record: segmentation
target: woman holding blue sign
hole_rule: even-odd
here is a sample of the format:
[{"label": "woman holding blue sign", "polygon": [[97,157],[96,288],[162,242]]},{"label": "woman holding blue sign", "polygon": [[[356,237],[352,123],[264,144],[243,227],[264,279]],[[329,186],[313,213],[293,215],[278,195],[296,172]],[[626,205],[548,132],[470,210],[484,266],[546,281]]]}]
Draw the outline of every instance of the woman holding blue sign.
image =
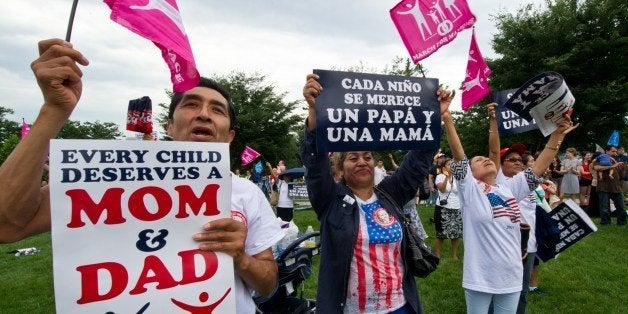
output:
[{"label": "woman holding blue sign", "polygon": [[[465,240],[465,252],[463,268],[463,283],[468,313],[487,313],[492,302],[495,313],[516,313],[517,307],[522,286],[523,273],[522,256],[521,212],[518,203],[529,195],[539,185],[539,178],[545,171],[558,151],[564,136],[576,128],[571,121],[569,112],[551,135],[544,149],[532,167],[519,172],[510,179],[497,184],[496,179],[498,171],[495,162],[485,156],[476,156],[468,160],[457,134],[450,110],[444,110],[442,117],[445,127],[447,138],[454,160],[451,166],[460,196],[463,220],[463,236]],[[448,91],[439,91],[439,97],[448,97]]]},{"label": "woman holding blue sign", "polygon": [[[336,153],[334,167],[343,173],[340,182],[334,182],[328,152],[317,152],[315,99],[323,91],[317,75],[309,74],[303,92],[309,107],[309,114],[306,121],[305,137],[300,149],[301,159],[307,169],[306,180],[310,200],[320,222],[322,251],[320,264],[317,297],[317,310],[322,313],[364,312],[393,313],[422,313],[420,300],[414,278],[406,269],[406,264],[402,257],[405,251],[402,245],[402,227],[394,203],[405,204],[413,198],[426,176],[435,151],[410,151],[395,174],[384,179],[374,188],[374,157],[370,151],[359,151]],[[440,107],[447,108],[451,99],[444,100]]]}]

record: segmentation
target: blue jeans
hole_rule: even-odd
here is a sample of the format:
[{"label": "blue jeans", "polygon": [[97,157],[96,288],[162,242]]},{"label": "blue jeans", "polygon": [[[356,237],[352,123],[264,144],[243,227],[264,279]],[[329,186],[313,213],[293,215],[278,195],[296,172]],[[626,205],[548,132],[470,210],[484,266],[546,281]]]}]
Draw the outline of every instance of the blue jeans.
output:
[{"label": "blue jeans", "polygon": [[435,192],[431,192],[429,197],[426,201],[425,204],[428,205],[432,205],[436,204],[436,202],[438,198],[438,191],[433,191]]},{"label": "blue jeans", "polygon": [[526,258],[523,262],[523,275],[522,290],[519,299],[517,309],[517,314],[525,314],[526,310],[527,301],[526,296],[529,291],[529,286],[531,271],[534,265],[534,262],[536,258],[536,252],[532,253],[528,253]]},{"label": "blue jeans", "polygon": [[505,294],[492,294],[466,289],[465,290],[465,294],[467,309],[467,314],[484,314],[488,313],[491,302],[493,305],[493,314],[511,314],[516,312],[518,299],[519,299],[520,292],[509,293]]},{"label": "blue jeans", "polygon": [[617,225],[625,225],[627,221],[627,215],[624,206],[624,201],[622,193],[611,193],[607,192],[597,191],[598,195],[600,211],[600,224],[611,224],[610,208],[610,204],[609,199],[612,199],[614,204],[616,208],[617,218]]}]

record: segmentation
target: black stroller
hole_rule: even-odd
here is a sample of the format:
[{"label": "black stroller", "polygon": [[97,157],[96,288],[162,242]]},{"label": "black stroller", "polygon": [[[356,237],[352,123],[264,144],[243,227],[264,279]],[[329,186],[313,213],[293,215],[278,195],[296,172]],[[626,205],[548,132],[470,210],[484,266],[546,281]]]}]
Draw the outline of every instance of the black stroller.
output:
[{"label": "black stroller", "polygon": [[[257,308],[257,313],[304,313],[315,313],[316,308],[315,304],[315,300],[303,298],[303,284],[305,280],[311,276],[313,257],[319,254],[320,250],[320,242],[317,240],[315,247],[300,247],[301,243],[313,237],[319,236],[320,232],[316,231],[301,236],[296,240],[288,245],[275,259],[278,266],[278,286],[272,296],[268,297],[256,296],[254,298]],[[301,289],[300,296],[298,291],[300,286]]]}]

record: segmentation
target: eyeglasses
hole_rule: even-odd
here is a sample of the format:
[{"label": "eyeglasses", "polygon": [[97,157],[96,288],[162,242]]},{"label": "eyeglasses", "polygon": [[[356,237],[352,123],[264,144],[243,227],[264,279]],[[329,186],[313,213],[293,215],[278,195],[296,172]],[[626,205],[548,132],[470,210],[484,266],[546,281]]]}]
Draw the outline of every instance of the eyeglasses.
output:
[{"label": "eyeglasses", "polygon": [[514,163],[519,162],[519,163],[523,163],[522,159],[520,158],[510,157],[512,158],[508,158],[504,160]]}]

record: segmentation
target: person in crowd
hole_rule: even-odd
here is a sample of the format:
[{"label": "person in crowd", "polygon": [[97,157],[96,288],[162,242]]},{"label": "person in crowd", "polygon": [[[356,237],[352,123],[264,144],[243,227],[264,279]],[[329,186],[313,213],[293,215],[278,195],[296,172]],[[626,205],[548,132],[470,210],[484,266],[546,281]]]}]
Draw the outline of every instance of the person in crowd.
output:
[{"label": "person in crowd", "polygon": [[578,168],[580,165],[580,161],[576,158],[577,152],[575,148],[571,147],[566,149],[565,158],[562,163],[561,170],[560,170],[563,175],[561,183],[562,198],[571,198],[575,202],[579,202],[579,195],[580,191],[578,174],[579,176]]},{"label": "person in crowd", "polygon": [[383,164],[383,161],[378,159],[377,164],[374,170],[374,181],[375,185],[379,184],[387,175],[387,172]]},{"label": "person in crowd", "polygon": [[590,197],[592,177],[590,169],[590,164],[592,160],[592,153],[588,152],[585,152],[580,166],[578,168],[579,177],[580,195],[580,206],[583,207],[588,206]]},{"label": "person in crowd", "polygon": [[278,217],[283,221],[289,222],[293,220],[294,212],[294,202],[293,198],[288,195],[289,191],[289,183],[293,181],[290,174],[279,173],[277,187],[279,194],[278,203],[276,209]]},{"label": "person in crowd", "polygon": [[463,284],[467,306],[467,313],[487,313],[492,303],[495,313],[515,313],[522,288],[523,274],[521,232],[521,215],[518,202],[529,196],[539,183],[539,176],[543,174],[558,150],[565,135],[575,128],[568,113],[552,134],[534,166],[518,173],[501,184],[496,183],[497,169],[494,160],[499,158],[499,144],[492,143],[499,140],[493,105],[492,114],[489,107],[490,134],[489,139],[489,158],[482,156],[475,156],[469,160],[466,156],[454,125],[452,116],[449,110],[444,110],[442,116],[448,143],[451,149],[454,161],[451,168],[458,186],[463,218],[463,236],[465,240],[465,256],[463,266]]},{"label": "person in crowd", "polygon": [[[40,56],[31,65],[43,95],[44,101],[39,114],[28,135],[20,142],[0,168],[0,239],[1,243],[14,242],[51,229],[50,191],[48,186],[40,187],[40,180],[49,140],[55,138],[74,110],[80,98],[82,90],[82,72],[78,65],[88,65],[87,59],[69,43],[60,39],[51,39],[39,41]],[[229,218],[215,220],[202,226],[202,232],[190,235],[199,245],[200,250],[223,252],[233,257],[235,276],[236,309],[238,313],[255,313],[255,305],[250,294],[254,291],[267,296],[274,291],[277,283],[277,266],[270,248],[284,235],[277,224],[271,208],[261,192],[255,185],[232,174],[232,186],[231,205],[232,214],[244,219],[245,223]],[[198,86],[184,93],[175,93],[172,98],[168,114],[167,130],[172,139],[180,141],[217,142],[230,143],[234,137],[235,112],[228,93],[214,81],[202,78]]]},{"label": "person in crowd", "polygon": [[[434,151],[410,151],[394,174],[385,178],[374,188],[375,161],[372,153],[368,151],[359,151],[336,153],[334,165],[342,171],[343,175],[340,183],[333,182],[328,153],[318,153],[316,145],[316,122],[315,99],[323,91],[316,74],[308,74],[303,92],[309,108],[306,120],[305,136],[300,147],[300,156],[307,170],[306,179],[310,201],[320,221],[322,251],[320,260],[316,306],[319,313],[421,313],[422,309],[414,277],[406,269],[401,221],[394,204],[405,204],[413,198],[426,176]],[[442,105],[452,99],[439,99]],[[383,236],[375,237],[380,231]]]},{"label": "person in crowd", "polygon": [[432,166],[429,170],[427,179],[430,192],[429,198],[426,201],[426,205],[433,205],[437,203],[438,195],[438,191],[435,184],[434,184],[436,176],[442,172],[440,166],[445,157],[445,154],[441,153],[439,149],[433,158]]},{"label": "person in crowd", "polygon": [[435,207],[434,219],[436,231],[436,255],[440,258],[442,254],[443,243],[445,239],[451,239],[452,249],[452,259],[459,260],[458,252],[459,240],[462,236],[463,227],[462,222],[462,217],[457,185],[453,178],[453,174],[451,171],[451,158],[444,158],[441,165],[441,173],[436,176],[435,183],[439,192],[439,196],[438,201]]},{"label": "person in crowd", "polygon": [[[616,161],[619,162],[628,163],[628,156],[623,146],[619,146],[617,149],[617,153],[615,157]],[[622,192],[624,197],[624,201],[626,202],[628,198],[628,171],[625,171],[622,180]]]},{"label": "person in crowd", "polygon": [[[500,142],[497,124],[495,117],[496,104],[492,103],[487,106],[489,118],[489,150],[492,152],[499,151],[499,159],[496,154],[491,154],[492,160],[498,170],[495,181],[498,184],[504,184],[526,169],[532,169],[535,163],[535,159],[533,155],[526,151],[526,147],[522,144],[514,144],[509,147],[500,150]],[[536,195],[534,190],[538,188],[538,183],[526,197],[518,200],[518,206],[522,216],[522,222],[526,224],[529,228],[527,243],[521,243],[524,257],[523,260],[523,274],[520,291],[516,313],[525,313],[527,304],[527,293],[529,289],[529,282],[531,273],[536,255],[537,245],[535,234],[536,220]],[[516,183],[511,183],[520,185],[517,189],[525,189],[529,182],[522,182]],[[538,175],[541,176],[546,172],[546,168]]]},{"label": "person in crowd", "polygon": [[264,190],[262,188],[263,181],[262,183],[262,173],[257,171],[257,168],[256,170],[254,166],[250,173],[249,180],[253,182],[260,190]]},{"label": "person in crowd", "polygon": [[[607,225],[611,223],[610,208],[610,200],[612,200],[616,208],[617,218],[617,225],[626,225],[627,219],[627,215],[624,206],[624,200],[622,190],[622,181],[626,171],[626,164],[622,162],[618,162],[610,166],[604,166],[594,163],[594,169],[599,172],[605,171],[613,168],[617,175],[612,177],[608,176],[604,176],[603,179],[598,178],[597,187],[596,189],[598,196],[600,212],[600,225]],[[617,148],[614,146],[608,146],[605,153],[614,158],[617,152]]]},{"label": "person in crowd", "polygon": [[562,193],[560,183],[561,185],[563,174],[561,171],[561,162],[557,155],[555,156],[551,163],[549,167],[550,177],[557,187],[557,196],[561,198],[562,198]]},{"label": "person in crowd", "polygon": [[283,160],[279,160],[278,162],[277,169],[278,173],[280,173],[286,170],[286,167]]},{"label": "person in crowd", "polygon": [[600,152],[596,152],[592,154],[592,160],[589,165],[589,170],[591,174],[591,179],[592,177],[591,183],[588,207],[584,208],[587,214],[591,217],[600,217],[600,208],[597,190],[598,178],[599,177],[596,170],[595,171],[595,166],[597,162],[595,158]]},{"label": "person in crowd", "polygon": [[[419,236],[420,238],[424,240],[428,238],[428,236],[425,230],[419,215],[417,207],[419,200],[420,190],[425,187],[425,183],[420,185],[414,198],[404,205],[403,209],[405,214],[408,214],[410,217],[412,222],[410,226],[413,232]],[[390,158],[393,169],[393,173],[400,167],[396,162],[392,154],[389,153],[388,156]]]},{"label": "person in crowd", "polygon": [[[608,167],[617,162],[614,158],[609,155],[605,153],[600,153],[596,158],[598,165]],[[606,175],[612,179],[613,177],[613,168],[609,168],[608,170],[598,172],[598,179],[602,180],[604,177]]]}]

